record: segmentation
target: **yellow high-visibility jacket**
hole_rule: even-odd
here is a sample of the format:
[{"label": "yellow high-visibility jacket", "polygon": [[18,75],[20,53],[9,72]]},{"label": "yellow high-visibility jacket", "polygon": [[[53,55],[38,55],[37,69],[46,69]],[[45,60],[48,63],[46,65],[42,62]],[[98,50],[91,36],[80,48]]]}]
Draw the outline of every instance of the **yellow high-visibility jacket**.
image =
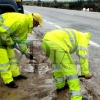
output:
[{"label": "yellow high-visibility jacket", "polygon": [[[82,74],[85,75],[89,73],[88,68],[88,63],[87,54],[88,46],[91,35],[90,33],[83,33],[76,30],[65,28],[67,29],[59,29],[48,32],[45,34],[43,40],[48,40],[52,41],[57,44],[63,49],[67,52],[70,53],[77,52],[77,53],[79,57],[82,71]],[[86,68],[86,72],[85,70]]]},{"label": "yellow high-visibility jacket", "polygon": [[27,39],[27,36],[29,32],[32,33],[33,23],[33,19],[32,14],[28,14],[14,13],[5,13],[1,15],[0,16],[0,38],[1,36],[0,41],[0,45],[2,46],[3,44],[8,45],[13,45],[15,42],[19,44],[20,50],[21,48],[24,52],[28,52],[28,51],[27,47],[25,43]]}]

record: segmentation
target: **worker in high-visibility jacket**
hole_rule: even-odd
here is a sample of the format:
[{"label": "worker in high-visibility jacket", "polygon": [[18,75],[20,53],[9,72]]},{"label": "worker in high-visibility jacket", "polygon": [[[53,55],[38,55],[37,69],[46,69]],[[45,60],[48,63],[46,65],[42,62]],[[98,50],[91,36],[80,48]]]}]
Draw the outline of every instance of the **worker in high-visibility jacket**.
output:
[{"label": "worker in high-visibility jacket", "polygon": [[16,0],[16,1],[18,8],[18,12],[20,13],[24,13],[23,5],[22,4],[22,0]]},{"label": "worker in high-visibility jacket", "polygon": [[88,46],[91,35],[90,33],[83,33],[79,31],[73,29],[65,28],[63,29],[59,29],[48,32],[45,34],[42,40],[42,47],[47,56],[49,57],[52,62],[52,66],[55,80],[55,84],[58,90],[63,89],[66,84],[67,83],[69,87],[71,98],[70,100],[87,100],[86,98],[82,98],[81,91],[80,83],[78,77],[78,72],[75,64],[73,59],[72,58],[71,54],[75,52],[77,52],[77,54],[79,57],[80,64],[81,68],[81,74],[85,76],[84,77],[88,79],[92,77],[93,75],[89,72],[87,54]]},{"label": "worker in high-visibility jacket", "polygon": [[28,33],[32,33],[32,30],[33,28],[38,26],[38,25],[42,26],[42,22],[43,20],[41,15],[37,13],[29,14],[25,14],[17,13],[11,12],[13,13],[5,13],[1,15],[0,16],[0,74],[5,84],[9,87],[13,88],[17,88],[18,86],[14,81],[14,79],[25,79],[28,77],[21,75],[21,74],[19,70],[19,69],[16,58],[15,57],[14,48],[13,48],[17,42],[17,45],[20,49],[25,56],[28,57],[33,56],[28,53],[28,48],[26,43],[27,39]]}]

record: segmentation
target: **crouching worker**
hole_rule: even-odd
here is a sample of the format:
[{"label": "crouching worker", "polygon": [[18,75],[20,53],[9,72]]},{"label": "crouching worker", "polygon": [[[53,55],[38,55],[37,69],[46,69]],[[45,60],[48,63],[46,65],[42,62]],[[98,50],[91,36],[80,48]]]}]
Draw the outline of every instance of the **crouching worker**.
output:
[{"label": "crouching worker", "polygon": [[57,90],[63,89],[65,85],[68,84],[69,89],[71,98],[69,99],[72,100],[87,100],[89,99],[85,98],[82,97],[80,83],[78,77],[78,72],[75,64],[72,58],[71,54],[75,52],[77,52],[77,54],[79,57],[81,69],[81,73],[86,79],[90,79],[93,75],[90,72],[88,66],[89,68],[88,62],[87,55],[88,46],[91,36],[91,34],[89,33],[83,33],[79,31],[72,29],[64,28],[66,29],[59,29],[48,32],[45,34],[42,40],[42,47],[47,56],[49,57],[52,62],[52,66],[55,80],[55,84],[57,88]]},{"label": "crouching worker", "polygon": [[32,55],[28,53],[28,48],[26,44],[25,44],[27,40],[27,37],[28,33],[32,33],[32,30],[33,28],[38,26],[38,25],[42,26],[42,20],[43,20],[40,14],[36,13],[30,14],[12,13],[5,13],[1,15],[0,16],[0,74],[3,80],[5,85],[11,88],[17,88],[18,86],[14,81],[14,79],[27,79],[27,77],[23,75],[22,76],[19,70],[19,66],[18,68],[16,57],[15,59],[15,54],[14,50],[15,44],[19,44],[17,46],[19,47],[23,54],[25,54],[26,58],[32,58]]}]

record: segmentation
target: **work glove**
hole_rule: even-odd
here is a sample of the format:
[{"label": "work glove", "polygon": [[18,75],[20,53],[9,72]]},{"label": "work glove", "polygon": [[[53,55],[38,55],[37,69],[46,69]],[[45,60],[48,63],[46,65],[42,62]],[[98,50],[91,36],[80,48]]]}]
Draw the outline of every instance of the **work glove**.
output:
[{"label": "work glove", "polygon": [[11,48],[12,50],[14,47],[14,45],[8,45],[7,47]]},{"label": "work glove", "polygon": [[60,89],[56,89],[57,93],[58,93],[65,90],[69,88],[68,84],[64,84],[66,85]]},{"label": "work glove", "polygon": [[5,44],[3,44],[3,47],[7,48],[7,45]]},{"label": "work glove", "polygon": [[79,75],[78,78],[80,78],[91,79],[93,76],[94,75],[90,73],[86,75]]},{"label": "work glove", "polygon": [[8,45],[6,46],[12,49],[16,47],[16,43],[15,43],[11,45]]},{"label": "work glove", "polygon": [[9,47],[10,48],[14,48],[15,45],[8,45],[4,44],[2,45],[6,48]]},{"label": "work glove", "polygon": [[84,78],[89,79],[90,79],[94,76],[92,75],[94,74],[90,73],[86,75],[84,75]]}]

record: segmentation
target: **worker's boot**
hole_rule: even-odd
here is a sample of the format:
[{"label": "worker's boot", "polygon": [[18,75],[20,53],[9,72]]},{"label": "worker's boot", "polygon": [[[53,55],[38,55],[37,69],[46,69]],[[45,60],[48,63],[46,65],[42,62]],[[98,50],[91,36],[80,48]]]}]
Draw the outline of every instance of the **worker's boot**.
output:
[{"label": "worker's boot", "polygon": [[5,84],[7,87],[12,88],[17,88],[19,86],[13,81],[7,84]]},{"label": "worker's boot", "polygon": [[94,76],[92,75],[94,74],[90,73],[86,75],[85,74],[84,78],[89,79],[90,79]]},{"label": "worker's boot", "polygon": [[89,100],[85,97],[83,97],[82,100]]},{"label": "worker's boot", "polygon": [[58,93],[64,90],[69,88],[68,84],[66,84],[63,88],[55,90],[58,92],[56,93]]},{"label": "worker's boot", "polygon": [[13,78],[16,80],[25,79],[29,78],[25,76],[20,74],[21,75],[19,75],[16,77]]}]

